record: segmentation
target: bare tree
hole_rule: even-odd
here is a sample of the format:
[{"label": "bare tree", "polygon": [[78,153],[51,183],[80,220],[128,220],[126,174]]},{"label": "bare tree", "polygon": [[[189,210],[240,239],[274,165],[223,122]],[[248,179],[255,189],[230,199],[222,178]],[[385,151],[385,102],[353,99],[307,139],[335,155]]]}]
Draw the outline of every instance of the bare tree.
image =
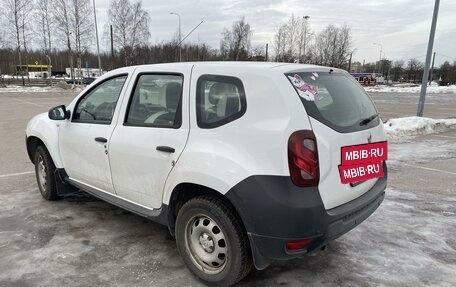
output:
[{"label": "bare tree", "polygon": [[37,4],[36,17],[38,24],[38,29],[42,42],[42,46],[44,53],[46,56],[48,66],[48,70],[49,84],[52,85],[52,63],[50,55],[52,48],[51,31],[52,19],[50,11],[51,5],[51,0],[38,0]]},{"label": "bare tree", "polygon": [[394,61],[392,67],[393,81],[397,81],[401,80],[400,77],[402,75],[403,71],[404,61],[402,60],[396,60],[398,61]]},{"label": "bare tree", "polygon": [[424,67],[423,63],[418,60],[415,58],[410,58],[407,65],[407,74],[409,82],[413,82],[415,83],[421,78],[423,71],[423,67]]},{"label": "bare tree", "polygon": [[286,25],[286,31],[287,35],[286,42],[286,50],[289,58],[294,61],[297,57],[296,55],[297,55],[296,51],[298,50],[297,44],[299,40],[300,36],[300,27],[301,25],[298,18],[297,19],[293,14]]},{"label": "bare tree", "polygon": [[109,21],[113,27],[113,36],[116,48],[123,52],[125,66],[133,64],[133,57],[135,50],[141,46],[146,44],[150,36],[150,29],[149,27],[150,17],[147,11],[143,9],[141,0],[131,4],[129,0],[112,0],[110,6],[109,13]]},{"label": "bare tree", "polygon": [[[297,38],[296,43],[298,51],[298,55],[297,59],[302,62],[305,63],[307,58],[309,58],[305,55],[311,54],[310,49],[305,48],[310,46],[310,39],[309,35],[311,35],[312,34],[310,29],[309,24],[305,17],[303,17],[299,19],[297,19],[296,24],[299,28],[296,36]],[[306,17],[309,18],[307,15]]]},{"label": "bare tree", "polygon": [[309,30],[307,21],[303,18],[296,17],[292,15],[287,22],[283,24],[278,28],[275,36],[274,37],[274,46],[276,54],[276,61],[290,62],[297,61],[302,62],[307,57],[302,53],[310,54],[309,49],[307,52],[303,51],[303,46],[310,46],[310,39],[306,36],[309,34]]},{"label": "bare tree", "polygon": [[53,18],[56,24],[57,29],[59,33],[60,38],[65,42],[68,50],[68,55],[70,67],[70,75],[74,83],[74,64],[73,59],[71,38],[72,32],[72,21],[70,9],[70,4],[69,0],[54,0]]},{"label": "bare tree", "polygon": [[344,68],[348,60],[349,56],[352,51],[351,49],[352,45],[351,35],[351,31],[349,27],[345,25],[339,28],[332,25],[328,25],[322,32],[318,34],[315,45],[315,53],[313,61],[315,64],[330,66]]},{"label": "bare tree", "polygon": [[247,60],[248,58],[251,45],[251,34],[250,25],[245,21],[245,17],[242,17],[241,19],[233,23],[231,31],[225,28],[222,33],[223,37],[221,41],[220,47],[222,54],[226,57],[224,58],[237,61],[242,60]]},{"label": "bare tree", "polygon": [[78,76],[81,76],[81,60],[82,54],[87,48],[93,35],[92,32],[93,28],[92,15],[92,10],[90,4],[90,0],[71,0],[71,12],[72,22],[73,26],[72,29],[74,37],[77,61]]},{"label": "bare tree", "polygon": [[30,26],[30,15],[33,10],[33,6],[34,2],[32,1],[26,1],[24,4],[24,8],[20,13],[22,14],[20,18],[21,18],[21,28],[23,44],[24,48],[25,62],[25,66],[28,83],[30,84],[30,78],[28,66],[29,61],[28,54],[27,44],[29,43],[31,37],[31,30],[32,30]]},{"label": "bare tree", "polygon": [[276,55],[276,61],[286,62],[286,50],[287,36],[286,29],[287,29],[286,25],[283,25],[278,28],[276,33],[274,37],[274,48]]},{"label": "bare tree", "polygon": [[3,0],[5,8],[4,13],[5,11],[8,20],[13,29],[12,33],[15,35],[15,41],[16,51],[18,58],[18,64],[20,73],[22,80],[22,85],[25,85],[22,63],[22,53],[21,46],[22,48],[21,35],[23,20],[24,10],[26,9],[26,5],[27,0]]}]

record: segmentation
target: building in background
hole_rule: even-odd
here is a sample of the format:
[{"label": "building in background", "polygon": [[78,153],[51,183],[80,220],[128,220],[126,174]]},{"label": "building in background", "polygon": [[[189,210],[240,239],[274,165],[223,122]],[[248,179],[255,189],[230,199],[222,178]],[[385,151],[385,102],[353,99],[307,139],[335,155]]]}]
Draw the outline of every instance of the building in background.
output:
[{"label": "building in background", "polygon": [[27,72],[30,78],[49,78],[50,74],[52,70],[52,64],[51,66],[47,65],[35,64],[29,64],[27,65],[17,65],[16,68],[16,75],[21,75],[21,73],[25,76],[27,76]]}]

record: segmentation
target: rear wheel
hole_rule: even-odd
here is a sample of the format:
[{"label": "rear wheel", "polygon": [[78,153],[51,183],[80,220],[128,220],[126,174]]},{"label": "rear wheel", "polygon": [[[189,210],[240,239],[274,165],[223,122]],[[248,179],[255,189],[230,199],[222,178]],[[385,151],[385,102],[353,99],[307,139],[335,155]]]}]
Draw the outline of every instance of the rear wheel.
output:
[{"label": "rear wheel", "polygon": [[185,263],[191,272],[207,284],[219,286],[229,286],[239,281],[247,275],[252,270],[252,262],[248,239],[242,227],[242,224],[232,209],[227,206],[220,200],[214,197],[208,196],[201,196],[190,200],[182,206],[177,217],[176,224],[176,240],[179,251]]},{"label": "rear wheel", "polygon": [[55,181],[54,174],[56,168],[48,151],[44,146],[40,146],[36,148],[35,157],[35,172],[38,185],[41,194],[45,199],[49,200],[53,200],[57,199],[57,194],[56,185]]}]

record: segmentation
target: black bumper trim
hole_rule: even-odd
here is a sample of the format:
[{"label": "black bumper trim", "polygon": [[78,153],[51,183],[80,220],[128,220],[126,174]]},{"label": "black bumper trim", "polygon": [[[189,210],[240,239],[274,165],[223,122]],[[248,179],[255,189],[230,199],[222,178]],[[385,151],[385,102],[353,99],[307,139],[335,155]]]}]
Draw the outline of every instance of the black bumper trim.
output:
[{"label": "black bumper trim", "polygon": [[[384,199],[387,180],[387,168],[384,164],[385,177],[378,179],[374,186],[368,191],[354,200],[332,209],[326,210],[321,199],[318,188],[314,187],[308,188],[300,188],[295,186],[289,177],[267,176],[251,176],[237,185],[226,194],[241,217],[248,233],[256,268],[261,269],[267,267],[272,260],[281,260],[299,257],[306,253],[316,250],[349,231],[366,219],[375,211]],[[315,238],[314,242],[305,250],[298,252],[288,252],[285,248],[285,242],[292,240],[306,239]]]}]

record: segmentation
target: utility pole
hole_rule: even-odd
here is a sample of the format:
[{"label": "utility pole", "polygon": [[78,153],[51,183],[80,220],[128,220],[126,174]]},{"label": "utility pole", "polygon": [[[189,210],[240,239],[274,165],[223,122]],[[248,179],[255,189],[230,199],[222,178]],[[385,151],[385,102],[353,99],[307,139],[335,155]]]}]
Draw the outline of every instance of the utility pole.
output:
[{"label": "utility pole", "polygon": [[97,23],[96,13],[95,0],[93,0],[94,17],[95,25],[96,38],[97,48],[98,63],[99,71],[99,76],[103,75],[102,74],[101,61],[100,55],[99,42],[98,32]]},{"label": "utility pole", "polygon": [[307,28],[307,20],[311,17],[309,16],[305,16],[303,17],[305,21],[304,30],[304,37],[303,54],[303,63],[305,63],[305,59],[306,59],[305,55],[306,49],[306,44]]},{"label": "utility pole", "polygon": [[351,72],[351,68],[352,54],[354,53],[350,53],[350,55],[348,67],[348,72],[350,73]]},{"label": "utility pole", "polygon": [[266,50],[265,56],[265,60],[267,63],[268,59],[268,44],[266,44],[266,47],[265,52]]},{"label": "utility pole", "polygon": [[179,62],[183,61],[181,56],[182,56],[181,37],[181,19],[179,14],[174,12],[170,12],[170,14],[178,16],[178,34],[179,40],[178,38],[179,48]]},{"label": "utility pole", "polygon": [[381,65],[382,51],[383,53],[382,48],[382,44],[378,43],[373,43],[373,45],[381,46],[380,47],[380,52],[379,61],[378,70],[377,70],[380,74],[381,70]]},{"label": "utility pole", "polygon": [[432,63],[430,73],[429,81],[429,85],[431,85],[433,78],[433,74],[434,64],[435,60],[436,52],[434,52],[433,55]]},{"label": "utility pole", "polygon": [[431,28],[428,45],[423,76],[419,101],[417,113],[417,116],[422,117],[424,108],[425,98],[427,86],[431,56],[433,48],[437,20],[440,0],[435,0],[435,3]]},{"label": "utility pole", "polygon": [[111,55],[112,69],[114,69],[114,46],[113,42],[114,44],[113,37],[113,27],[114,26],[110,25],[110,34],[111,50]]}]

